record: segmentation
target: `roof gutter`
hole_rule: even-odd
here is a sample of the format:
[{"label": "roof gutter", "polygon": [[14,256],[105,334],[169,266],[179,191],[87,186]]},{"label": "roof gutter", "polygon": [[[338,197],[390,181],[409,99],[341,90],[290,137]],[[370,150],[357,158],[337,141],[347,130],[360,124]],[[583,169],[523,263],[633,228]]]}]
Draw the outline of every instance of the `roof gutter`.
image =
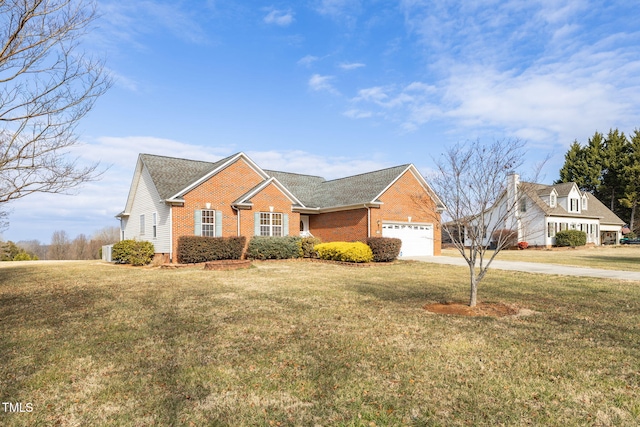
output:
[{"label": "roof gutter", "polygon": [[318,208],[314,208],[302,207],[298,208],[294,207],[292,211],[307,214],[316,214],[341,211],[350,210],[361,208],[379,208],[384,203],[380,202],[371,202],[367,203],[362,203],[350,205],[337,206]]}]

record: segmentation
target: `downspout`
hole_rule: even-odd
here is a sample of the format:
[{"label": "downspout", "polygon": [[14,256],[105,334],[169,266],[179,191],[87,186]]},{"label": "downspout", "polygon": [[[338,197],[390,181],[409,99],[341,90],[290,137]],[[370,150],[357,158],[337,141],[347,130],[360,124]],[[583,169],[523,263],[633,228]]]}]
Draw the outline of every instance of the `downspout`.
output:
[{"label": "downspout", "polygon": [[170,204],[169,226],[169,230],[170,250],[169,254],[170,258],[170,262],[174,263],[173,256],[173,214],[172,210],[173,206],[174,205]]},{"label": "downspout", "polygon": [[371,236],[371,231],[370,227],[371,223],[371,214],[370,207],[367,207],[367,237],[370,238]]},{"label": "downspout", "polygon": [[236,207],[232,205],[231,207],[237,212],[237,235],[238,237],[241,235],[240,232],[241,228],[240,219],[241,219],[240,214],[240,210]]}]

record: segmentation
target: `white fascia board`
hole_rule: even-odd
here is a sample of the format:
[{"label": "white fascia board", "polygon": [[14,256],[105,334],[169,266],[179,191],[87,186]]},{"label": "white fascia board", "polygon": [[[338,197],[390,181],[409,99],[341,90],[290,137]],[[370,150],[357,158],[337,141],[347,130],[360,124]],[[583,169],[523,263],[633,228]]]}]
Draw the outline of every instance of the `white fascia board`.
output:
[{"label": "white fascia board", "polygon": [[351,205],[338,206],[318,208],[314,208],[294,207],[292,211],[306,214],[315,214],[333,212],[349,210],[367,208],[378,208],[384,203],[380,202],[372,202],[368,203],[362,203]]},{"label": "white fascia board", "polygon": [[292,203],[297,204],[303,207],[305,207],[287,188],[274,177],[271,177],[265,181],[248,194],[240,201],[233,206],[250,206],[253,204],[246,201],[249,200],[269,185],[273,183]]},{"label": "white fascia board", "polygon": [[226,162],[180,191],[168,199],[167,200],[171,202],[178,197],[183,195],[228,167],[240,159],[242,159],[257,173],[264,179],[268,179],[269,177],[262,169],[245,154],[242,152],[240,152],[234,156]]},{"label": "white fascia board", "polygon": [[132,207],[135,196],[135,191],[138,187],[138,184],[141,178],[143,168],[146,167],[141,159],[141,155],[139,154],[135,169],[133,178],[130,187],[126,203],[125,208],[121,214],[118,215],[124,215],[124,213],[130,212]]}]

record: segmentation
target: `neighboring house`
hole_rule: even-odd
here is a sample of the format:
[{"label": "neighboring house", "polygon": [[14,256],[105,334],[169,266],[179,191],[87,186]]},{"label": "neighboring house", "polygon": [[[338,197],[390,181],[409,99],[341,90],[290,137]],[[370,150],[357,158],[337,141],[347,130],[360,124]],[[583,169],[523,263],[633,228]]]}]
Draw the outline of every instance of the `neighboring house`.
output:
[{"label": "neighboring house", "polygon": [[326,180],[322,177],[266,170],[262,169],[244,153],[238,153],[216,162],[205,162],[140,153],[124,211],[117,215],[121,222],[121,239],[147,240],[154,244],[157,256],[162,256],[163,260],[175,262],[178,238],[185,235],[220,236],[284,236],[288,235],[315,236],[324,241],[364,241],[371,236],[395,237],[402,238],[402,255],[440,255],[440,215],[444,206],[412,163],[404,165],[334,180]]},{"label": "neighboring house", "polygon": [[[619,241],[624,222],[590,193],[582,192],[574,182],[551,185],[521,182],[518,175],[513,173],[507,176],[507,187],[498,203],[485,213],[485,218],[489,218],[487,230],[503,228],[517,230],[518,242],[525,241],[530,245],[549,247],[555,245],[555,235],[560,230],[579,230],[586,233],[587,243],[596,245],[615,244]],[[505,223],[498,226],[490,218],[500,218]],[[491,241],[491,236],[484,236],[487,241]]]}]

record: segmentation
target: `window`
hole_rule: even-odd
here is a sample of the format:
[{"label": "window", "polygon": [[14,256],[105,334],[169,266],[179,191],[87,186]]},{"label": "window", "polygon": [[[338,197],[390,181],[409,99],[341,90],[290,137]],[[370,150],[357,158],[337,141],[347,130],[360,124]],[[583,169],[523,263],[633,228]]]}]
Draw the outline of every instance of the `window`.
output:
[{"label": "window", "polygon": [[142,214],[140,216],[140,228],[139,235],[143,236],[144,234],[145,236],[145,216],[146,215]]},{"label": "window", "polygon": [[550,207],[555,208],[556,206],[557,200],[556,195],[555,193],[551,193],[550,196]]},{"label": "window", "polygon": [[581,209],[583,210],[587,210],[588,208],[587,200],[587,196],[585,195],[583,196],[582,197],[582,202]]},{"label": "window", "polygon": [[574,198],[573,198],[569,200],[570,202],[570,207],[569,211],[572,212],[579,212],[579,200]]},{"label": "window", "polygon": [[523,198],[521,198],[519,202],[519,211],[523,213],[527,211],[527,204],[525,199]]},{"label": "window", "polygon": [[211,237],[215,237],[215,210],[201,210],[201,236]]},{"label": "window", "polygon": [[154,212],[153,215],[152,234],[153,238],[156,238],[157,236],[157,213]]},{"label": "window", "polygon": [[555,236],[556,232],[556,223],[552,222],[549,222],[548,225],[548,237],[550,238]]},{"label": "window", "polygon": [[283,219],[281,213],[261,212],[259,216],[260,221],[259,226],[260,236],[283,236]]}]

